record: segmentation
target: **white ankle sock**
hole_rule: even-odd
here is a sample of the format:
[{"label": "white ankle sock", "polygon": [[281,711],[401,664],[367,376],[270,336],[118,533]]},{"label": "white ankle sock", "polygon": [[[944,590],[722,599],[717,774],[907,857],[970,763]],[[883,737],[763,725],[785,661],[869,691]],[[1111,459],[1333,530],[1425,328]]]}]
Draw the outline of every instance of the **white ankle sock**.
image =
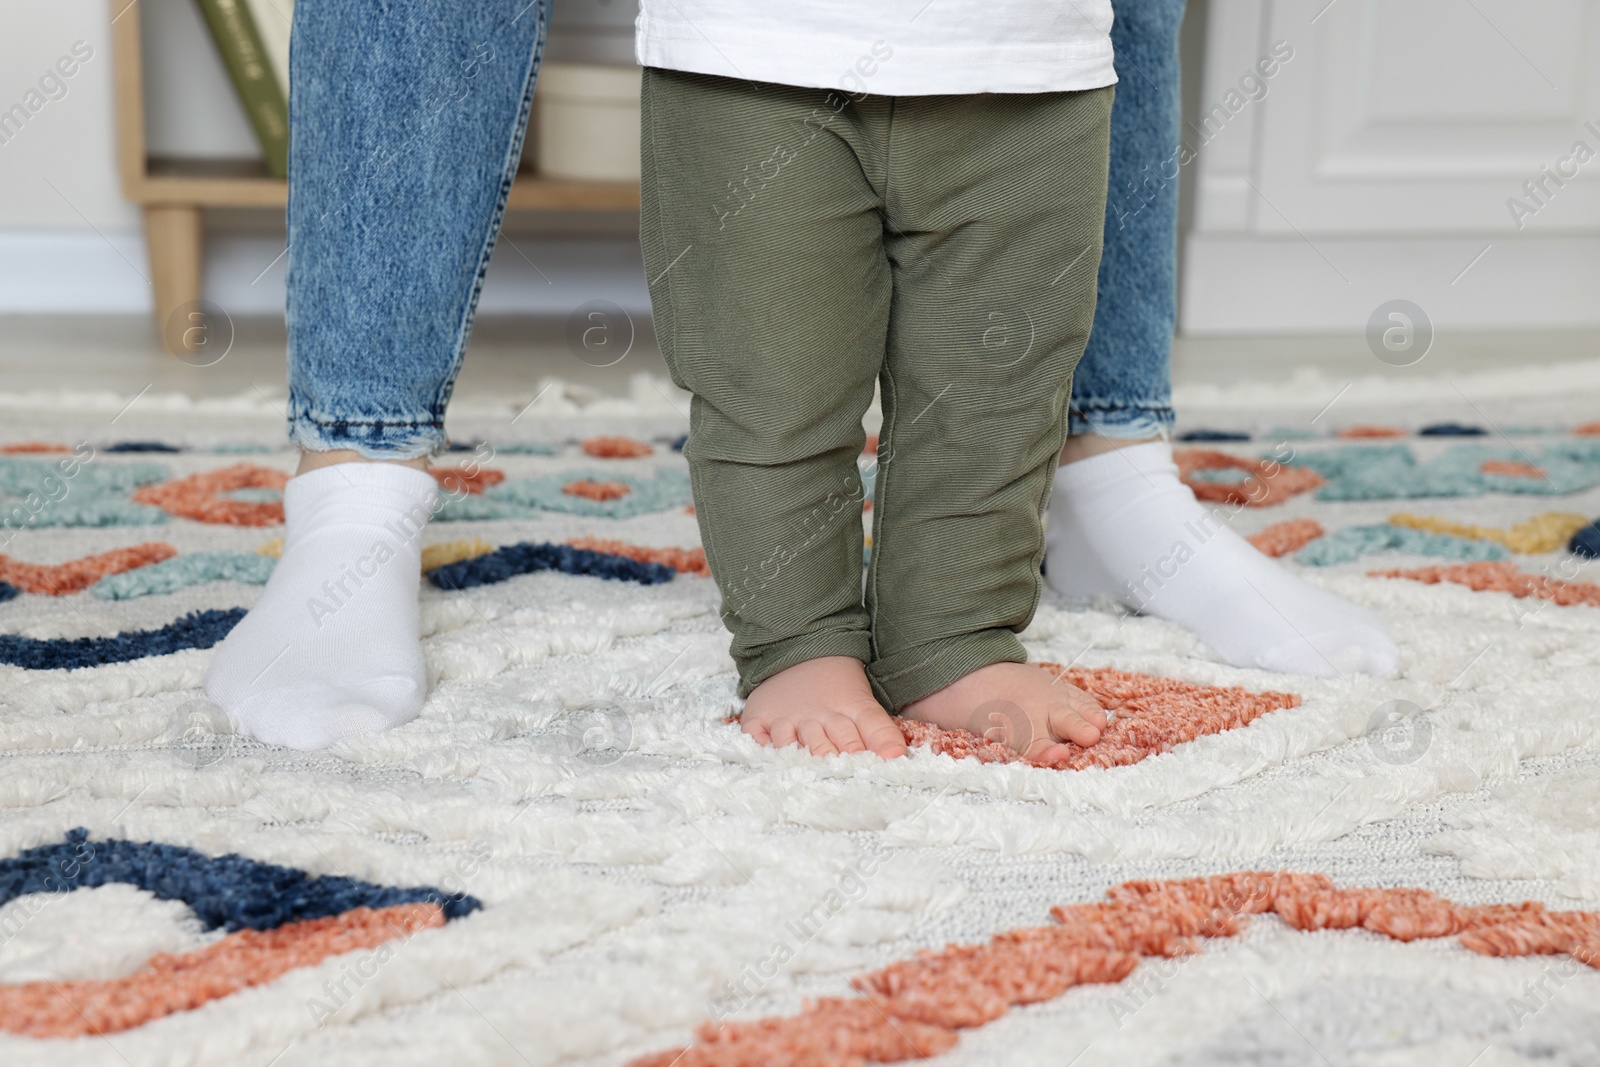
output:
[{"label": "white ankle sock", "polygon": [[1389,676],[1397,670],[1398,650],[1380,621],[1367,610],[1309,584],[1254,548],[1196,500],[1191,490],[1181,482],[1167,442],[1153,442],[1119,449],[1060,467],[1049,507],[1047,578],[1051,587],[1070,597],[1110,599],[1188,629],[1232,665],[1323,677],[1352,672]]},{"label": "white ankle sock", "polygon": [[348,736],[392,728],[419,714],[427,691],[426,666],[420,643],[418,600],[422,535],[436,499],[436,481],[423,471],[389,463],[345,463],[315,470],[288,480],[284,493],[286,527],[283,553],[257,603],[217,648],[205,677],[204,692],[233,718],[241,732],[265,742],[302,750],[322,748]]}]

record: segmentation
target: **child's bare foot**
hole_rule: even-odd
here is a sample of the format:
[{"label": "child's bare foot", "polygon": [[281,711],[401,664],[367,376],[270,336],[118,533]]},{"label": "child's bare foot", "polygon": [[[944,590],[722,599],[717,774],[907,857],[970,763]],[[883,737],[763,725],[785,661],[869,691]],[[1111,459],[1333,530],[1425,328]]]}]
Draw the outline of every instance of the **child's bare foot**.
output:
[{"label": "child's bare foot", "polygon": [[1107,721],[1105,713],[1087,693],[1032,665],[1003,662],[977,669],[954,683],[903,708],[900,714],[947,729],[962,729],[1008,745],[1030,759],[1047,762],[1070,756],[1067,740],[1087,748],[1098,741]]},{"label": "child's bare foot", "polygon": [[871,750],[886,759],[903,755],[908,751],[900,730],[874,696],[861,662],[851,657],[830,656],[814,659],[795,665],[764,680],[750,693],[741,717],[742,729],[757,741],[777,748],[798,743],[817,756]]}]

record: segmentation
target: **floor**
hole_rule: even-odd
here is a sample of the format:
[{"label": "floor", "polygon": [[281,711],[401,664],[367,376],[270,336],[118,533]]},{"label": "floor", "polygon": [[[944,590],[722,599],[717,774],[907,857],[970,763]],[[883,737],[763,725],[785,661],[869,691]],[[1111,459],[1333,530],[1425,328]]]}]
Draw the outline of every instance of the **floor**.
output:
[{"label": "floor", "polygon": [[[285,330],[281,320],[242,318],[223,323],[214,333],[223,355],[204,352],[181,360],[164,352],[149,320],[138,316],[106,315],[66,319],[55,316],[0,316],[0,378],[7,392],[68,388],[106,390],[130,396],[148,388],[157,393],[182,393],[195,397],[232,397],[258,389],[269,396],[285,393]],[[545,377],[556,377],[620,395],[626,392],[628,379],[637,372],[667,374],[648,321],[633,325],[624,312],[615,339],[626,353],[618,362],[583,349],[581,322],[578,341],[569,347],[564,319],[524,317],[484,318],[477,323],[455,396],[466,397],[522,392],[531,397]]]},{"label": "floor", "polygon": [[[269,396],[283,394],[285,334],[281,320],[246,317],[223,324],[216,337],[224,355],[192,357],[193,365],[164,354],[147,319],[135,316],[0,316],[0,380],[9,393],[70,387],[132,395],[144,389],[202,397],[234,396],[258,389]],[[1306,367],[1331,375],[1383,374],[1401,377],[1502,369],[1511,364],[1544,365],[1600,356],[1600,330],[1585,331],[1441,333],[1428,355],[1412,367],[1394,368],[1378,362],[1361,336],[1233,337],[1179,337],[1173,352],[1173,376],[1175,384],[1284,380]],[[534,395],[543,379],[556,377],[618,395],[626,393],[628,380],[637,373],[667,374],[650,322],[622,315],[607,343],[625,353],[618,359],[586,349],[581,338],[589,323],[559,318],[487,317],[478,322],[456,391],[456,397]]]}]

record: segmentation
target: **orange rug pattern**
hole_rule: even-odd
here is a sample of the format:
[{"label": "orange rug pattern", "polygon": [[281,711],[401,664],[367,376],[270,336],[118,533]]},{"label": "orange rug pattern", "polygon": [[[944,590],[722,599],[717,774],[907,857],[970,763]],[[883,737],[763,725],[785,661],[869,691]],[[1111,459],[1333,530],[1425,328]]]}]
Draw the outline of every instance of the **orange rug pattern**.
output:
[{"label": "orange rug pattern", "polygon": [[289,924],[268,931],[242,930],[202,949],[178,955],[157,954],[139,971],[124,978],[0,985],[0,1029],[36,1038],[76,1037],[121,1032],[175,1012],[190,1010],[248,987],[265,984],[293,969],[312,966],[336,955],[376,946],[446,922],[438,904],[420,903],[377,909],[360,907],[335,916]]},{"label": "orange rug pattern", "polygon": [[1543,469],[1526,462],[1492,459],[1483,462],[1479,467],[1481,473],[1516,477],[1537,478],[1545,477],[1546,473]]},{"label": "orange rug pattern", "polygon": [[121,573],[168,559],[178,555],[177,548],[163,542],[147,542],[54,565],[28,564],[0,555],[0,580],[32,594],[59,596],[78,592],[92,585],[106,575]]},{"label": "orange rug pattern", "polygon": [[1040,663],[1036,665],[1059,676],[1061,681],[1084,690],[1112,715],[1099,743],[1087,749],[1068,743],[1073,752],[1059,761],[1031,761],[1003,742],[963,730],[949,730],[900,716],[895,719],[909,745],[922,746],[957,759],[971,757],[986,763],[1021,763],[1061,770],[1079,770],[1091,767],[1128,766],[1197,738],[1244,726],[1268,712],[1299,706],[1299,695],[1272,691],[1257,693],[1236,687],[1214,687],[1105,668],[1063,669],[1060,664]]},{"label": "orange rug pattern", "polygon": [[585,454],[599,458],[637,458],[653,454],[654,448],[650,444],[623,436],[598,436],[585,439],[580,446]]},{"label": "orange rug pattern", "polygon": [[1407,437],[1407,432],[1404,428],[1374,425],[1358,425],[1345,428],[1338,431],[1336,437],[1344,439],[1366,439]]},{"label": "orange rug pattern", "polygon": [[282,501],[256,502],[223,499],[221,493],[251,488],[283,489],[289,477],[285,472],[248,463],[240,463],[226,468],[196,474],[136,490],[132,496],[136,502],[159,507],[173,515],[207,523],[249,526],[281,525],[284,520]]},{"label": "orange rug pattern", "polygon": [[658,548],[635,545],[624,541],[586,536],[572,539],[567,542],[572,547],[606,554],[620,556],[644,563],[654,563],[671,567],[680,573],[692,574],[704,577],[710,576],[704,549]]},{"label": "orange rug pattern", "polygon": [[1325,534],[1325,530],[1318,521],[1308,518],[1301,518],[1273,524],[1246,539],[1266,556],[1277,558],[1296,551]]},{"label": "orange rug pattern", "polygon": [[1507,562],[1476,562],[1465,564],[1408,569],[1378,570],[1369,572],[1369,576],[1406,579],[1429,584],[1444,582],[1463,585],[1478,591],[1493,591],[1506,592],[1517,598],[1534,598],[1552,602],[1562,606],[1600,606],[1600,585],[1587,582],[1571,582],[1519,571],[1514,564]]},{"label": "orange rug pattern", "polygon": [[502,483],[506,476],[504,472],[495,468],[457,467],[430,468],[428,472],[446,492],[456,495],[468,494],[473,495],[481,495],[486,488]]},{"label": "orange rug pattern", "polygon": [[29,441],[31,442],[18,442],[0,446],[0,454],[70,453],[72,449],[65,445],[45,442]]},{"label": "orange rug pattern", "polygon": [[989,1023],[1015,1006],[1053,999],[1078,984],[1121,982],[1146,957],[1178,957],[1202,951],[1203,939],[1236,936],[1255,914],[1275,913],[1290,927],[1301,930],[1362,928],[1400,941],[1455,936],[1467,949],[1491,956],[1567,954],[1591,967],[1600,967],[1600,912],[1549,912],[1539,903],[1466,907],[1420,889],[1338,889],[1325,875],[1278,872],[1241,872],[1205,878],[1128,882],[1109,891],[1108,901],[1051,908],[1056,924],[1005,931],[982,945],[948,945],[851,980],[861,997],[833,997],[811,1002],[796,1016],[701,1025],[694,1045],[639,1057],[628,1067],[764,1067],[773,1063],[840,1067],[928,1058],[953,1048],[961,1030]]},{"label": "orange rug pattern", "polygon": [[583,479],[566,484],[562,491],[566,494],[601,502],[618,499],[625,496],[632,491],[630,486],[615,481],[597,482],[587,479]]},{"label": "orange rug pattern", "polygon": [[[1257,460],[1234,456],[1220,451],[1201,449],[1176,449],[1173,454],[1181,478],[1201,500],[1255,507],[1270,506],[1324,485],[1326,480],[1319,474],[1306,468],[1288,467],[1271,460]],[[1193,478],[1194,473],[1206,470],[1237,470],[1245,472],[1245,476],[1237,482],[1214,482]]]}]

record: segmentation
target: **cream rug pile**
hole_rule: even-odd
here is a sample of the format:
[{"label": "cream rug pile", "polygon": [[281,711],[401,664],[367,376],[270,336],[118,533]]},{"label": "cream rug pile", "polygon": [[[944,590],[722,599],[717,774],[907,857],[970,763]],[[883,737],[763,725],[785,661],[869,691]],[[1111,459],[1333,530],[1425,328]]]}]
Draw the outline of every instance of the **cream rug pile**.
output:
[{"label": "cream rug pile", "polygon": [[713,585],[702,572],[680,441],[688,404],[668,383],[641,377],[623,400],[560,385],[452,412],[451,503],[432,527],[422,614],[434,691],[417,722],[309,757],[235,738],[199,698],[209,647],[256,596],[272,561],[277,486],[292,464],[271,390],[229,402],[69,393],[1,397],[0,602],[0,1062],[11,1064],[674,1064],[925,1062],[942,1065],[1472,1065],[1600,1063],[1600,835],[1600,564],[1566,548],[1600,510],[1600,362],[1461,377],[1346,380],[1304,375],[1290,383],[1180,392],[1189,473],[1234,528],[1284,552],[1284,565],[1380,614],[1404,651],[1401,678],[1320,680],[1233,669],[1166,623],[1045,601],[1024,638],[1032,657],[1140,692],[1121,717],[1160,720],[1166,741],[1133,743],[1123,765],[1052,769],[948,754],[988,749],[939,737],[894,762],[759,748],[726,721],[737,702]]}]

